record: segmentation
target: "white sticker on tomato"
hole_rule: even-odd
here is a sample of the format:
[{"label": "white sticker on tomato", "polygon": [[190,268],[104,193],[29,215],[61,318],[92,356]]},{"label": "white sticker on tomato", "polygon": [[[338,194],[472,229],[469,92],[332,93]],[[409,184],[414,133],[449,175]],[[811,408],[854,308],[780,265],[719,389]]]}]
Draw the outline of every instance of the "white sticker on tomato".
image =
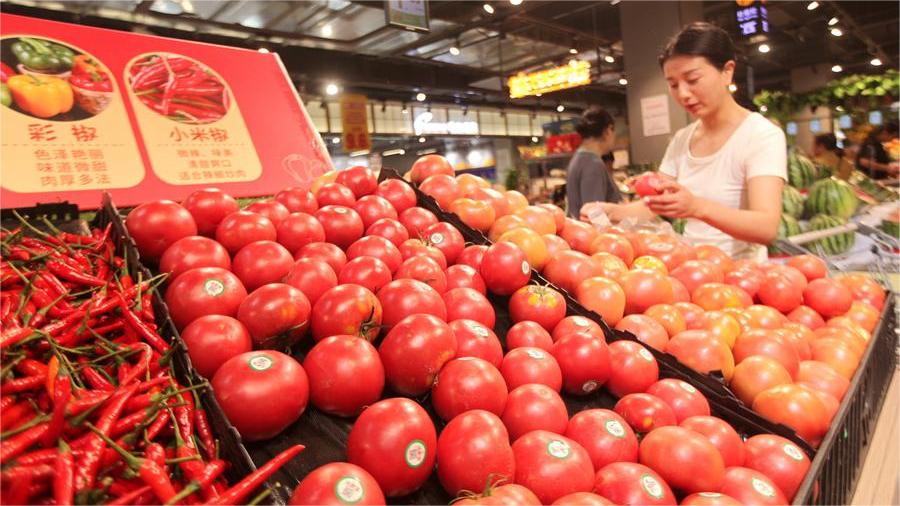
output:
[{"label": "white sticker on tomato", "polygon": [[343,504],[354,504],[359,502],[364,496],[364,488],[360,480],[354,476],[344,476],[338,480],[335,486],[335,495]]},{"label": "white sticker on tomato", "polygon": [[547,446],[547,452],[552,456],[559,459],[563,459],[568,458],[571,452],[571,449],[567,442],[560,440],[551,440]]},{"label": "white sticker on tomato", "polygon": [[611,435],[618,438],[623,438],[626,433],[624,426],[617,420],[609,420],[605,422],[604,426],[607,432]]},{"label": "white sticker on tomato", "polygon": [[700,492],[699,495],[703,497],[713,498],[717,498],[722,497],[722,494],[715,492]]},{"label": "white sticker on tomato", "polygon": [[546,355],[541,351],[539,350],[533,349],[535,350],[530,349],[526,350],[526,354],[531,358],[541,360],[539,359],[544,359]]},{"label": "white sticker on tomato", "polygon": [[774,487],[770,484],[758,478],[754,477],[751,480],[751,485],[756,491],[762,495],[770,498],[775,496],[775,491]]},{"label": "white sticker on tomato", "polygon": [[251,357],[248,363],[251,368],[256,371],[265,371],[273,366],[274,362],[269,356],[265,355],[256,355]]},{"label": "white sticker on tomato", "polygon": [[442,234],[440,233],[433,233],[429,238],[431,243],[435,245],[438,245],[444,242],[444,238]]},{"label": "white sticker on tomato", "polygon": [[425,460],[427,455],[427,449],[423,441],[416,439],[409,443],[405,451],[405,461],[410,468],[419,468]]},{"label": "white sticker on tomato", "polygon": [[521,269],[522,273],[527,275],[530,271],[530,266],[528,262],[527,261],[523,261],[521,265]]},{"label": "white sticker on tomato", "polygon": [[693,386],[687,383],[682,381],[683,382],[679,382],[679,385],[686,391],[690,393],[695,393],[698,391]]},{"label": "white sticker on tomato", "polygon": [[225,287],[223,282],[217,279],[209,279],[204,282],[203,288],[206,293],[210,296],[215,297],[221,294],[225,291]]},{"label": "white sticker on tomato", "polygon": [[581,318],[575,318],[573,321],[574,325],[579,327],[583,327],[585,328],[590,327],[590,325],[587,320],[585,320]]},{"label": "white sticker on tomato", "polygon": [[582,388],[583,392],[588,393],[592,392],[598,389],[599,387],[599,383],[593,380],[589,380],[582,385]]},{"label": "white sticker on tomato", "polygon": [[484,338],[488,337],[489,333],[487,329],[483,326],[475,322],[468,322],[467,325],[472,332],[481,337]]},{"label": "white sticker on tomato", "polygon": [[643,474],[640,479],[641,486],[649,495],[657,499],[661,499],[664,495],[663,488],[660,482],[652,476],[648,474]]},{"label": "white sticker on tomato", "polygon": [[641,348],[638,353],[642,358],[648,361],[652,361],[653,359],[653,355],[645,348]]},{"label": "white sticker on tomato", "polygon": [[803,454],[799,448],[792,444],[787,444],[783,445],[783,450],[786,455],[793,459],[797,461],[802,461],[804,458]]},{"label": "white sticker on tomato", "polygon": [[346,214],[348,211],[348,209],[344,207],[336,207],[334,210],[335,213],[342,214]]}]

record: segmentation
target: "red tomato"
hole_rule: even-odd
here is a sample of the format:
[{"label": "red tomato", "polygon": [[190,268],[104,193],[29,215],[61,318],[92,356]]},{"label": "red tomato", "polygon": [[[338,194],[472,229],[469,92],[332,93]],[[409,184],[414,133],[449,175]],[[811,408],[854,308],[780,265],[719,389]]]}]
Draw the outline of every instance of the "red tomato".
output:
[{"label": "red tomato", "polygon": [[325,205],[318,210],[315,215],[316,219],[322,224],[325,234],[327,242],[334,244],[343,249],[347,248],[354,242],[362,237],[364,230],[363,222],[359,214],[351,208],[335,205]]},{"label": "red tomato", "polygon": [[841,401],[849,388],[850,381],[836,372],[834,368],[822,362],[812,361],[801,361],[796,379],[798,384],[806,385],[814,389],[830,394],[839,401]]},{"label": "red tomato", "polygon": [[484,360],[499,368],[503,360],[503,350],[499,339],[493,331],[476,321],[465,319],[459,319],[450,322],[450,326],[457,341],[457,357],[476,357]]},{"label": "red tomato", "polygon": [[308,330],[311,309],[309,301],[301,291],[289,285],[281,283],[271,283],[262,286],[250,293],[241,303],[237,312],[237,319],[246,326],[257,349],[268,349],[281,348],[295,344]]},{"label": "red tomato", "polygon": [[187,270],[200,267],[219,267],[227,270],[231,270],[231,260],[227,250],[214,240],[200,236],[189,236],[178,240],[166,249],[159,262],[159,271],[170,275],[169,279],[174,279]]},{"label": "red tomato", "polygon": [[793,346],[801,360],[809,360],[811,356],[810,342],[816,338],[815,334],[807,327],[797,323],[787,322],[783,328],[775,331],[778,334],[784,336],[787,341]]},{"label": "red tomato", "polygon": [[665,351],[668,340],[668,335],[665,328],[658,322],[649,316],[638,314],[634,314],[626,316],[616,324],[615,329],[632,333],[639,341],[660,351]]},{"label": "red tomato", "polygon": [[568,393],[575,395],[587,395],[599,388],[609,379],[611,366],[609,349],[604,340],[600,339],[588,334],[578,333],[565,336],[555,343],[551,352],[558,363],[563,375],[563,389]]},{"label": "red tomato", "polygon": [[[540,500],[528,488],[515,484],[506,484],[490,489],[486,489],[484,493],[473,498],[467,498],[456,501],[452,504],[462,506],[483,505],[517,506],[522,505],[537,506],[541,504]],[[501,481],[495,481],[496,484]]]},{"label": "red tomato", "polygon": [[553,502],[552,505],[591,506],[596,506],[613,505],[614,503],[599,495],[589,492],[576,492],[562,497]]},{"label": "red tomato", "polygon": [[274,350],[248,352],[232,357],[219,368],[212,380],[213,393],[224,412],[245,441],[258,441],[272,438],[281,432],[300,417],[306,407],[309,395],[308,379],[304,369],[294,358]]},{"label": "red tomato", "polygon": [[855,301],[851,305],[850,310],[844,315],[851,320],[858,324],[869,333],[873,333],[881,317],[879,311],[869,304],[865,302]]},{"label": "red tomato", "polygon": [[502,418],[504,424],[509,432],[510,440],[514,441],[525,434],[535,430],[543,430],[561,434],[565,432],[568,422],[568,417],[566,405],[557,392],[545,385],[539,384],[525,384],[510,391]]},{"label": "red tomato", "polygon": [[658,380],[659,370],[657,362],[653,355],[640,344],[630,341],[623,340],[614,342],[609,345],[611,368],[610,377],[605,386],[615,397],[621,397],[627,394],[643,392],[651,385]]},{"label": "red tomato", "polygon": [[657,304],[648,308],[643,314],[650,317],[657,321],[666,331],[670,338],[679,333],[687,330],[687,326],[681,313],[677,308],[670,304]]},{"label": "red tomato", "polygon": [[697,259],[712,261],[721,267],[725,273],[732,270],[733,261],[729,255],[716,246],[710,245],[701,245],[694,248]]},{"label": "red tomato", "polygon": [[364,407],[373,404],[380,399],[385,381],[384,369],[377,351],[367,340],[358,337],[343,335],[337,335],[323,339],[310,349],[303,362],[303,366],[309,377],[310,391],[310,401],[321,411],[338,416],[351,417],[360,413]]},{"label": "red tomato", "polygon": [[781,505],[788,504],[788,500],[774,482],[762,473],[743,467],[733,467],[726,470],[721,488],[719,492],[735,499],[742,504],[765,505]]},{"label": "red tomato", "polygon": [[559,292],[550,287],[535,285],[527,285],[514,292],[509,301],[509,311],[511,320],[516,323],[527,320],[533,321],[539,324],[545,329],[550,331],[565,317],[566,307],[565,299]]},{"label": "red tomato", "polygon": [[378,184],[376,178],[373,173],[363,166],[352,166],[352,167],[339,171],[336,177],[335,182],[343,185],[350,189],[357,199],[375,192]]},{"label": "red tomato", "polygon": [[819,313],[825,319],[845,314],[850,308],[853,300],[851,291],[837,280],[826,278],[812,280],[803,292],[803,302],[808,306]]},{"label": "red tomato", "polygon": [[492,245],[485,251],[479,272],[489,290],[493,293],[500,295],[509,295],[527,284],[531,277],[531,269],[522,250],[514,244],[507,242],[500,242]]},{"label": "red tomato", "polygon": [[827,428],[825,407],[817,397],[802,387],[797,385],[790,384],[776,386],[762,392],[756,396],[752,406],[753,410],[772,422],[781,423],[795,430],[799,436],[812,443],[825,434]]},{"label": "red tomato", "polygon": [[428,257],[432,259],[440,265],[441,269],[447,269],[447,262],[442,252],[436,248],[427,244],[419,239],[409,239],[400,245],[399,249],[403,260],[405,260],[416,257]]},{"label": "red tomato", "polygon": [[600,339],[606,339],[601,327],[591,319],[581,316],[574,315],[566,317],[552,329],[552,338],[554,343],[570,334],[577,333],[585,333]]},{"label": "red tomato", "polygon": [[564,251],[567,251],[571,249],[570,245],[560,237],[553,234],[546,234],[541,236],[544,240],[547,251],[547,258],[552,259]]},{"label": "red tomato", "polygon": [[689,302],[676,302],[674,305],[679,311],[684,319],[688,330],[704,329],[706,323],[704,314],[705,310],[696,304]]},{"label": "red tomato", "polygon": [[182,203],[182,207],[190,213],[197,227],[199,234],[209,237],[214,236],[217,226],[225,216],[239,210],[239,206],[236,200],[230,195],[216,188],[205,188],[193,192],[186,197]]},{"label": "red tomato", "polygon": [[168,200],[160,200],[142,204],[133,209],[128,215],[125,221],[125,225],[143,259],[153,261],[157,261],[168,247],[180,239],[198,234],[198,228],[190,212],[175,202]]},{"label": "red tomato", "polygon": [[662,426],[677,425],[677,420],[675,414],[671,407],[661,399],[653,395],[644,393],[624,395],[616,404],[613,410],[626,421],[636,432],[645,433]]},{"label": "red tomato", "polygon": [[353,208],[360,216],[363,222],[365,228],[367,228],[380,219],[397,219],[398,216],[396,211],[390,203],[390,202],[383,198],[375,195],[368,195],[361,198],[354,204]]},{"label": "red tomato", "polygon": [[430,257],[422,256],[414,256],[405,260],[395,274],[395,279],[414,279],[427,284],[440,294],[444,294],[447,290],[447,276],[438,263]]},{"label": "red tomato", "polygon": [[540,384],[545,385],[559,392],[562,386],[562,372],[554,357],[544,350],[532,347],[519,347],[509,351],[502,361],[500,370],[509,390],[513,390],[522,385],[531,384]]},{"label": "red tomato", "polygon": [[340,271],[338,278],[340,284],[356,284],[376,293],[384,286],[392,280],[390,269],[384,262],[377,258],[369,256],[360,256],[349,261]]},{"label": "red tomato", "polygon": [[630,242],[621,235],[609,233],[599,233],[591,244],[590,251],[592,255],[599,252],[606,252],[614,255],[622,259],[625,264],[630,266],[634,258],[634,250]]},{"label": "red tomato", "polygon": [[493,328],[495,321],[495,312],[489,300],[483,295],[475,290],[468,288],[456,288],[443,294],[443,300],[446,308],[447,320],[468,319],[476,321],[481,323],[489,328]]},{"label": "red tomato", "polygon": [[351,190],[342,184],[336,183],[326,183],[319,188],[314,194],[320,208],[332,205],[352,208],[356,202],[356,198]]},{"label": "red tomato", "polygon": [[533,269],[537,270],[541,270],[548,260],[548,255],[545,240],[538,234],[532,230],[524,227],[519,227],[510,230],[504,233],[494,242],[503,241],[507,241],[517,245],[525,254],[527,260]]},{"label": "red tomato", "polygon": [[471,245],[466,247],[465,247],[456,260],[456,264],[467,265],[475,269],[476,271],[479,270],[485,253],[489,247],[482,245]]},{"label": "red tomato", "polygon": [[221,244],[233,255],[244,246],[253,242],[265,240],[272,241],[277,240],[277,230],[272,222],[267,218],[257,213],[246,211],[239,211],[227,215],[218,225],[215,238]]},{"label": "red tomato", "polygon": [[420,183],[430,176],[436,174],[444,174],[452,176],[456,173],[451,164],[444,156],[434,154],[425,155],[417,159],[412,166],[408,174],[411,181],[415,183]]},{"label": "red tomato", "polygon": [[637,462],[638,456],[638,440],[631,428],[619,415],[612,411],[605,409],[587,409],[576,414],[570,419],[565,435],[582,445],[590,456],[595,469],[601,469],[612,462]]},{"label": "red tomato", "polygon": [[680,422],[681,427],[694,431],[706,437],[709,441],[721,454],[725,467],[742,466],[745,460],[744,443],[741,437],[730,424],[719,418],[708,416],[692,416]]},{"label": "red tomato", "polygon": [[769,270],[765,275],[765,279],[758,292],[757,295],[761,303],[772,307],[783,313],[788,313],[800,306],[803,302],[803,293],[802,288],[788,277],[778,270]]},{"label": "red tomato", "polygon": [[713,371],[721,371],[726,380],[730,380],[734,367],[734,359],[727,345],[722,339],[713,336],[706,330],[689,330],[676,335],[667,344],[666,351],[685,365],[704,374]]},{"label": "red tomato", "polygon": [[515,457],[516,466],[515,481],[531,490],[545,504],[549,504],[563,496],[573,493],[590,491],[594,482],[594,469],[587,451],[576,442],[564,436],[544,430],[537,430],[528,433],[517,439],[512,446]]},{"label": "red tomato", "polygon": [[313,309],[311,321],[311,333],[316,342],[334,335],[349,335],[363,337],[370,341],[374,340],[378,335],[382,321],[382,306],[379,300],[370,290],[358,285],[347,284],[336,286],[326,291],[320,296]]},{"label": "red tomato", "polygon": [[684,498],[679,505],[683,506],[742,506],[742,503],[731,497],[717,492],[699,492],[701,493],[692,494]]},{"label": "red tomato", "polygon": [[772,358],[780,363],[794,378],[797,374],[800,360],[798,353],[790,343],[773,332],[760,329],[754,329],[743,333],[738,337],[732,350],[735,362],[740,363],[748,357],[761,355]]},{"label": "red tomato", "polygon": [[725,274],[724,279],[725,284],[736,286],[742,289],[752,298],[756,296],[765,279],[765,275],[759,270],[755,268],[743,268],[745,269],[734,270]]},{"label": "red tomato", "polygon": [[624,290],[626,302],[625,309],[625,314],[642,313],[652,306],[658,304],[668,304],[674,302],[672,287],[668,282],[665,276],[655,271],[638,269],[624,273],[618,280]]},{"label": "red tomato", "polygon": [[173,321],[178,329],[182,329],[194,320],[202,316],[217,314],[227,316],[236,316],[239,306],[247,296],[247,291],[235,275],[224,269],[213,267],[205,267],[192,269],[182,274],[172,282],[166,290],[165,301]]},{"label": "red tomato", "polygon": [[283,282],[301,290],[307,297],[311,305],[315,305],[323,293],[337,285],[337,277],[331,267],[324,260],[320,260],[316,258],[302,258],[294,262],[291,269],[284,278]]},{"label": "red tomato", "polygon": [[462,197],[460,189],[456,180],[452,175],[442,174],[437,174],[428,177],[419,184],[419,189],[424,193],[434,198],[438,205],[444,209],[449,209],[451,203],[457,199]]},{"label": "red tomato", "polygon": [[586,308],[600,315],[607,324],[615,325],[622,319],[626,304],[625,293],[620,285],[611,279],[599,276],[585,279],[576,287],[575,296],[579,303]]},{"label": "red tomato", "polygon": [[453,497],[464,491],[481,494],[491,482],[512,480],[515,475],[515,461],[508,434],[501,420],[494,414],[484,410],[471,410],[459,415],[451,420],[440,433],[437,449],[438,476],[443,488]]},{"label": "red tomato", "polygon": [[505,339],[506,347],[510,350],[521,347],[533,347],[542,349],[549,352],[553,344],[553,340],[549,332],[541,326],[535,322],[529,321],[522,321],[509,328]]},{"label": "red tomato", "polygon": [[416,238],[423,237],[424,231],[430,226],[438,222],[437,217],[429,211],[420,207],[412,207],[400,212],[398,219],[407,229],[410,238]]},{"label": "red tomato", "polygon": [[399,249],[388,240],[382,237],[376,236],[361,237],[348,247],[346,252],[348,261],[363,256],[368,256],[377,258],[385,263],[391,274],[395,273],[402,263],[404,259]]},{"label": "red tomato", "polygon": [[486,296],[486,287],[484,281],[476,269],[468,265],[459,264],[448,267],[445,273],[447,289],[462,288],[468,288],[473,289]]},{"label": "red tomato", "polygon": [[232,270],[249,292],[264,285],[281,281],[290,271],[294,263],[291,253],[282,245],[273,241],[256,241],[243,247],[235,254],[232,264]]},{"label": "red tomato", "polygon": [[851,344],[844,340],[833,338],[819,338],[811,343],[811,352],[813,360],[825,363],[831,367],[842,376],[851,381],[860,360],[860,356],[858,352],[853,349]]},{"label": "red tomato", "polygon": [[671,276],[667,276],[666,279],[670,283],[672,290],[673,296],[672,300],[674,304],[680,302],[685,303],[689,303],[691,299],[690,294],[685,286],[677,279]]},{"label": "red tomato", "polygon": [[610,499],[614,504],[625,505],[677,505],[676,500],[671,490],[664,480],[653,470],[643,465],[630,462],[615,462],[605,466],[597,472],[594,488],[594,492]]},{"label": "red tomato", "polygon": [[219,315],[207,315],[199,318],[187,325],[181,333],[181,337],[184,341],[192,364],[199,374],[209,379],[213,377],[215,373],[222,364],[232,357],[252,350],[252,341],[246,327],[240,322],[232,317]]},{"label": "red tomato", "polygon": [[559,235],[563,239],[575,250],[585,254],[590,253],[593,242],[598,237],[598,231],[591,224],[570,219],[568,219],[566,223],[565,227]]},{"label": "red tomato", "polygon": [[600,266],[588,256],[580,252],[568,250],[551,257],[544,267],[542,273],[550,281],[570,294],[574,294],[578,285],[585,279],[602,275]]},{"label": "red tomato", "polygon": [[439,222],[426,228],[424,236],[429,244],[440,250],[444,255],[448,264],[454,264],[465,247],[465,240],[460,232],[451,224],[444,222]]},{"label": "red tomato", "polygon": [[721,310],[728,308],[737,308],[750,306],[752,303],[752,298],[742,289],[736,286],[717,283],[707,283],[695,289],[690,301],[708,311]]},{"label": "red tomato", "polygon": [[324,229],[317,219],[311,215],[303,213],[291,213],[281,221],[276,228],[277,238],[277,242],[281,244],[291,252],[296,252],[307,244],[325,241],[325,233]]},{"label": "red tomato", "polygon": [[303,213],[311,215],[315,213],[319,206],[313,194],[309,191],[300,187],[289,187],[275,194],[274,199],[286,207],[290,213]]},{"label": "red tomato", "polygon": [[523,219],[526,223],[528,228],[530,228],[542,235],[547,234],[558,234],[559,232],[556,227],[556,222],[552,213],[546,209],[538,206],[531,205],[514,212],[515,215]]},{"label": "red tomato", "polygon": [[791,257],[786,264],[802,272],[808,281],[812,281],[816,279],[828,277],[827,266],[821,258],[809,254]]},{"label": "red tomato", "polygon": [[750,438],[743,444],[746,451],[745,467],[760,472],[769,478],[785,495],[789,500],[793,499],[811,464],[810,458],[796,445],[785,438],[776,435],[760,434]]},{"label": "red tomato", "polygon": [[308,258],[326,261],[335,273],[339,272],[343,266],[347,261],[346,255],[342,249],[333,244],[325,242],[318,242],[307,244],[295,253],[295,260],[303,258]]},{"label": "red tomato", "polygon": [[387,179],[378,184],[375,194],[388,200],[395,209],[398,214],[412,207],[416,206],[416,196],[415,192],[409,184],[399,179]]},{"label": "red tomato", "polygon": [[431,389],[441,368],[456,355],[458,346],[451,328],[444,322],[430,314],[414,314],[407,317],[394,326],[380,344],[379,351],[385,370],[387,382],[400,394],[412,396],[421,395]]},{"label": "red tomato", "polygon": [[724,274],[718,265],[706,260],[688,260],[672,271],[671,275],[680,281],[690,293],[703,284],[712,282],[719,283],[724,282]]},{"label": "red tomato", "polygon": [[750,327],[757,329],[776,329],[782,327],[786,321],[786,317],[774,308],[763,305],[753,305],[748,307],[744,310],[745,314],[749,317]]},{"label": "red tomato", "polygon": [[454,358],[441,368],[431,392],[431,401],[436,413],[444,420],[448,421],[469,410],[479,409],[488,411],[498,416],[502,415],[506,404],[508,393],[503,377],[496,367],[484,360],[473,357]]},{"label": "red tomato", "polygon": [[633,183],[633,187],[636,193],[641,197],[645,197],[659,195],[663,192],[658,188],[667,180],[657,172],[646,172],[636,177]]},{"label": "red tomato", "polygon": [[252,203],[245,208],[246,211],[253,212],[264,216],[270,220],[276,228],[280,224],[282,220],[290,214],[290,212],[285,206],[274,200],[260,200]]},{"label": "red tomato", "polygon": [[775,386],[793,383],[792,376],[782,364],[773,358],[761,355],[747,357],[736,366],[729,385],[739,399],[747,405],[751,406],[756,396],[763,391]]},{"label": "red tomato", "polygon": [[824,326],[825,326],[825,321],[817,312],[808,306],[802,305],[791,311],[787,316],[788,320],[804,325],[810,329],[815,330]]},{"label": "red tomato", "polygon": [[361,467],[373,475],[386,496],[393,497],[406,495],[418,489],[431,475],[436,457],[437,439],[435,428],[426,411],[413,401],[405,398],[390,398],[375,403],[364,410],[353,425],[347,440],[347,451],[348,461]]},{"label": "red tomato", "polygon": [[710,415],[710,408],[708,402],[704,395],[691,385],[684,381],[672,378],[667,378],[658,381],[646,389],[646,393],[657,397],[671,407],[678,423],[690,417],[695,416]]},{"label": "red tomato", "polygon": [[365,236],[378,236],[386,238],[393,244],[398,247],[405,241],[409,239],[409,233],[405,227],[396,219],[382,218],[371,224],[365,231]]},{"label": "red tomato", "polygon": [[548,203],[543,204],[538,204],[538,208],[539,207],[548,211],[551,213],[554,219],[556,227],[556,233],[559,234],[564,230],[566,223],[567,218],[564,210],[557,205]]},{"label": "red tomato", "polygon": [[718,490],[722,483],[725,468],[721,454],[705,436],[688,429],[675,426],[668,426],[654,429],[641,440],[639,451],[640,462],[658,473],[670,486],[687,494],[710,490]]},{"label": "red tomato", "polygon": [[384,496],[377,482],[372,475],[359,466],[343,462],[332,462],[316,468],[305,477],[295,489],[288,503],[290,505],[328,505],[339,506],[348,504],[375,505],[386,504]]},{"label": "red tomato", "polygon": [[386,285],[378,292],[378,298],[384,309],[383,323],[387,328],[391,328],[409,315],[421,313],[435,316],[441,320],[447,320],[447,310],[442,296],[427,284],[411,279],[397,279]]},{"label": "red tomato", "polygon": [[869,276],[864,274],[851,274],[838,278],[839,282],[849,289],[854,300],[865,302],[869,304],[879,311],[883,308],[886,296],[884,288],[877,282]]}]

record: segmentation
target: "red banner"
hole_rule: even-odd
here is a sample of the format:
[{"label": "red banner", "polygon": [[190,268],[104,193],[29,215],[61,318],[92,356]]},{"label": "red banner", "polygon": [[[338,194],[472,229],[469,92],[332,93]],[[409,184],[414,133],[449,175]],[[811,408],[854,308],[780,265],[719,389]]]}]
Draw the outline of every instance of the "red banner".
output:
[{"label": "red banner", "polygon": [[329,157],[277,54],[94,28],[0,13],[0,59],[2,63],[2,171],[0,197],[3,207],[29,206],[39,202],[69,200],[86,208],[99,207],[99,190],[110,191],[117,205],[126,206],[160,198],[179,200],[196,189],[214,185],[235,196],[267,195],[289,186],[307,186],[317,176],[332,168]]}]

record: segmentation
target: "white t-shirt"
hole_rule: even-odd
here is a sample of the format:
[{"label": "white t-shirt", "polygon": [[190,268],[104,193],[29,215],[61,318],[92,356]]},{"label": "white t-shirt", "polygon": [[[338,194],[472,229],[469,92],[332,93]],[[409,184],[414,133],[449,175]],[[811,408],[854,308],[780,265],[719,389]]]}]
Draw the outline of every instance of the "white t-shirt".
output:
[{"label": "white t-shirt", "polygon": [[[672,177],[696,195],[732,208],[747,209],[747,181],[758,176],[776,176],[787,180],[787,160],[786,141],[784,133],[760,114],[751,112],[742,122],[722,147],[714,154],[702,157],[694,157],[690,152],[690,141],[699,123],[695,122],[678,131],[668,146],[660,166],[660,172]],[[765,248],[736,240],[729,235],[700,220],[689,219],[686,224],[684,236],[693,244],[711,244],[719,247],[732,256],[748,256],[759,257],[761,248],[764,256]]]}]

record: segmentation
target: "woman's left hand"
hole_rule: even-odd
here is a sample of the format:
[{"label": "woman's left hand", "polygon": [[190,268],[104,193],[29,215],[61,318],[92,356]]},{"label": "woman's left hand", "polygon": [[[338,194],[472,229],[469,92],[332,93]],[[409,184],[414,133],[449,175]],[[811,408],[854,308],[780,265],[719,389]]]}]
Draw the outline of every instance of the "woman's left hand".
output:
[{"label": "woman's left hand", "polygon": [[700,200],[692,194],[688,189],[671,179],[666,179],[659,184],[658,188],[662,193],[656,196],[650,196],[643,199],[645,204],[656,214],[671,218],[686,218],[697,217],[697,208]]}]

